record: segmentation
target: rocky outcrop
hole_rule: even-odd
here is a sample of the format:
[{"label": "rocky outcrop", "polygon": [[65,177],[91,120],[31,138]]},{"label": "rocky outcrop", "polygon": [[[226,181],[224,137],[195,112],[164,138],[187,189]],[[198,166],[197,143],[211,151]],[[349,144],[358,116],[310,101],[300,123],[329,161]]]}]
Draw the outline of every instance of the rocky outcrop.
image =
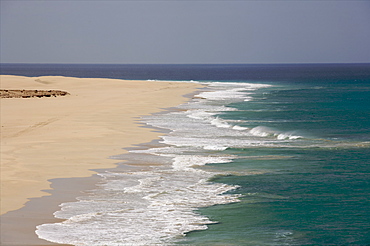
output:
[{"label": "rocky outcrop", "polygon": [[65,91],[55,90],[25,90],[5,89],[0,89],[0,98],[23,98],[40,97],[38,98],[45,97],[51,97],[64,96],[69,95],[69,93]]}]

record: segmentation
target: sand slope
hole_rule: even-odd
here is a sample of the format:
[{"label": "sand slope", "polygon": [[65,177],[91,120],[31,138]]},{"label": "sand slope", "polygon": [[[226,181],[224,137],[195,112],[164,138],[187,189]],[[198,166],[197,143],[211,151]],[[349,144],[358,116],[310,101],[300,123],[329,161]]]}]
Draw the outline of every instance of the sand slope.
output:
[{"label": "sand slope", "polygon": [[33,78],[28,77],[0,75],[1,89],[54,90],[66,91],[71,94],[59,97],[5,98],[0,99],[1,111],[1,214],[18,209],[24,205],[28,198],[46,195],[42,190],[49,188],[48,178],[84,177],[93,174],[92,169],[113,167],[116,160],[108,159],[111,155],[121,154],[125,152],[122,148],[149,141],[158,137],[159,133],[146,128],[139,127],[138,120],[139,116],[161,111],[161,109],[178,105],[187,99],[181,96],[193,92],[199,85],[190,83],[139,81],[129,81],[109,79],[95,79],[49,76]]}]

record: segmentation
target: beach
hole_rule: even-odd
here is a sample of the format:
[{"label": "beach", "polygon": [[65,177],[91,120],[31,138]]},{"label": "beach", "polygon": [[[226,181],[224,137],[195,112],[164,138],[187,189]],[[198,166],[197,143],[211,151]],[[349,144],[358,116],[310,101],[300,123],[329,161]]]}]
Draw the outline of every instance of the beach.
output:
[{"label": "beach", "polygon": [[[195,91],[200,84],[154,81],[135,81],[112,79],[90,78],[77,78],[57,76],[27,77],[20,76],[0,75],[1,89],[8,90],[55,90],[68,92],[64,95],[20,98],[1,98],[1,215],[22,208],[29,199],[51,195],[44,190],[50,189],[50,179],[91,177],[94,173],[93,169],[103,169],[115,167],[116,160],[108,158],[111,156],[125,153],[124,149],[141,143],[145,143],[158,138],[161,133],[149,128],[142,127],[138,117],[159,112],[167,108],[176,106],[186,101],[185,95]],[[50,213],[44,215],[50,218]]]},{"label": "beach", "polygon": [[[96,246],[151,245],[367,245],[370,241],[367,231],[370,223],[369,194],[370,127],[369,97],[369,65],[325,65],[317,64],[297,65],[192,65],[134,65],[11,64],[1,68],[1,73],[29,77],[1,76],[1,98],[2,159],[4,183],[8,189],[3,201],[9,208],[1,216],[1,246],[19,246],[92,245]],[[50,74],[67,77],[42,77]]]}]

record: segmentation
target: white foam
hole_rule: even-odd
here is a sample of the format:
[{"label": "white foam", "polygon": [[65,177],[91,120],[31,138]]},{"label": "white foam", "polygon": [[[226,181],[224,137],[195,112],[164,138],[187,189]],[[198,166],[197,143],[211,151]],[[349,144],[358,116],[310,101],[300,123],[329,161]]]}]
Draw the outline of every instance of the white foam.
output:
[{"label": "white foam", "polygon": [[287,139],[292,140],[303,138],[303,136],[297,135],[297,133],[293,131],[289,132],[284,132],[271,128],[263,126],[258,126],[253,128],[249,131],[253,136],[264,137],[275,137],[279,140],[283,140]]},{"label": "white foam", "polygon": [[213,118],[211,117],[217,113],[215,112],[209,112],[202,110],[189,110],[187,116],[194,119],[203,120],[209,120]]},{"label": "white foam", "polygon": [[272,85],[267,84],[253,83],[235,82],[211,82],[209,83],[204,83],[206,84],[210,87],[227,88],[234,87],[241,88],[245,90],[258,90],[256,89],[271,87]]},{"label": "white foam", "polygon": [[[76,202],[65,203],[61,205],[61,210],[56,212],[55,216],[66,221],[59,223],[39,225],[36,232],[40,238],[57,243],[79,245],[171,245],[176,238],[183,236],[190,231],[207,229],[207,224],[215,223],[207,218],[196,213],[196,209],[201,207],[238,202],[239,194],[224,194],[238,187],[219,183],[214,183],[207,181],[218,173],[207,171],[199,167],[212,163],[227,163],[232,161],[235,156],[227,156],[221,153],[229,147],[241,148],[273,144],[278,141],[279,135],[275,135],[275,140],[261,140],[260,136],[266,129],[257,128],[249,129],[235,124],[240,122],[227,121],[216,116],[221,112],[237,110],[233,108],[224,106],[225,102],[234,102],[251,100],[254,90],[269,86],[260,84],[242,83],[228,83],[219,82],[208,84],[210,88],[208,92],[203,92],[190,102],[181,106],[181,111],[145,117],[146,122],[152,126],[172,130],[169,134],[163,136],[161,142],[169,146],[144,150],[131,150],[132,153],[151,155],[156,155],[157,166],[148,171],[135,171],[123,173],[107,172],[99,174],[103,179],[95,190],[90,191]],[[161,163],[172,164],[160,166]]]},{"label": "white foam", "polygon": [[[66,219],[64,222],[38,226],[36,232],[39,237],[52,242],[79,245],[167,245],[177,236],[184,236],[186,232],[206,229],[208,224],[213,223],[209,219],[194,212],[194,207],[210,206],[216,204],[223,204],[238,201],[238,195],[224,195],[224,193],[236,187],[223,184],[211,183],[207,181],[211,174],[206,172],[194,172],[190,175],[186,172],[193,165],[203,165],[210,162],[228,162],[227,158],[196,156],[175,156],[173,169],[157,170],[150,172],[112,173],[103,174],[107,182],[100,185],[101,189],[94,191],[92,196],[79,198],[80,202],[67,203],[62,205],[62,210],[56,213],[56,217]],[[127,185],[126,179],[139,180],[134,185],[117,190],[117,182],[123,182]]]},{"label": "white foam", "polygon": [[[175,156],[174,159],[173,165],[174,169],[179,170],[186,170],[190,167],[198,166],[202,166],[211,163],[227,163],[232,161],[232,157],[226,157],[206,156],[185,155],[181,156]],[[196,169],[191,169],[194,170]]]},{"label": "white foam", "polygon": [[246,127],[237,126],[239,125],[234,125],[232,128],[235,130],[244,131],[250,129]]},{"label": "white foam", "polygon": [[194,97],[206,99],[212,101],[223,101],[224,104],[226,100],[227,101],[249,101],[253,98],[250,95],[256,90],[262,88],[270,87],[272,85],[262,84],[246,83],[224,82],[214,82],[210,83],[205,83],[211,88],[216,89],[213,91],[208,91],[202,92]]},{"label": "white foam", "polygon": [[281,133],[277,135],[277,139],[283,140],[284,139],[288,139],[292,140],[304,138],[302,137],[304,136],[294,135],[294,132],[288,132],[286,133]]},{"label": "white foam", "polygon": [[247,93],[239,91],[241,90],[239,89],[233,89],[231,90],[221,91],[203,92],[198,95],[198,97],[204,98],[210,100],[217,100],[236,99],[245,99],[245,95],[246,97]]},{"label": "white foam", "polygon": [[229,124],[224,120],[221,119],[217,117],[211,120],[211,124],[217,126],[215,127],[226,128],[230,128],[233,126]]},{"label": "white foam", "polygon": [[274,132],[270,128],[262,126],[258,126],[253,128],[249,131],[253,136],[264,137],[265,137],[273,135]]},{"label": "white foam", "polygon": [[213,150],[222,151],[227,149],[229,147],[225,146],[209,145],[207,145],[203,147],[205,150]]}]

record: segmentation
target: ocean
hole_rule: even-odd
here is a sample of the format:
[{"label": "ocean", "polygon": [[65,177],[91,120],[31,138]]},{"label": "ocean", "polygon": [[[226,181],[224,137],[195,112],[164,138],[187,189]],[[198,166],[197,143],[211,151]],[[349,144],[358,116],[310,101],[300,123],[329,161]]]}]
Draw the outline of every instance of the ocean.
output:
[{"label": "ocean", "polygon": [[[40,238],[53,242],[78,245],[260,245],[370,245],[370,64],[356,64],[198,65],[98,65],[46,64],[1,64],[1,74],[9,74],[30,76],[57,75],[63,76],[155,80],[187,81],[199,84],[201,89],[192,96],[188,102],[160,113],[142,117],[141,121],[144,127],[151,127],[163,133],[160,141],[149,143],[130,149],[130,153],[110,157],[117,160],[118,168],[101,171],[98,175],[102,178],[95,189],[86,191],[73,202],[62,203],[60,210],[55,212],[55,217],[66,220],[60,223],[38,225],[36,232]],[[145,170],[136,167],[140,164],[150,165]]]}]

